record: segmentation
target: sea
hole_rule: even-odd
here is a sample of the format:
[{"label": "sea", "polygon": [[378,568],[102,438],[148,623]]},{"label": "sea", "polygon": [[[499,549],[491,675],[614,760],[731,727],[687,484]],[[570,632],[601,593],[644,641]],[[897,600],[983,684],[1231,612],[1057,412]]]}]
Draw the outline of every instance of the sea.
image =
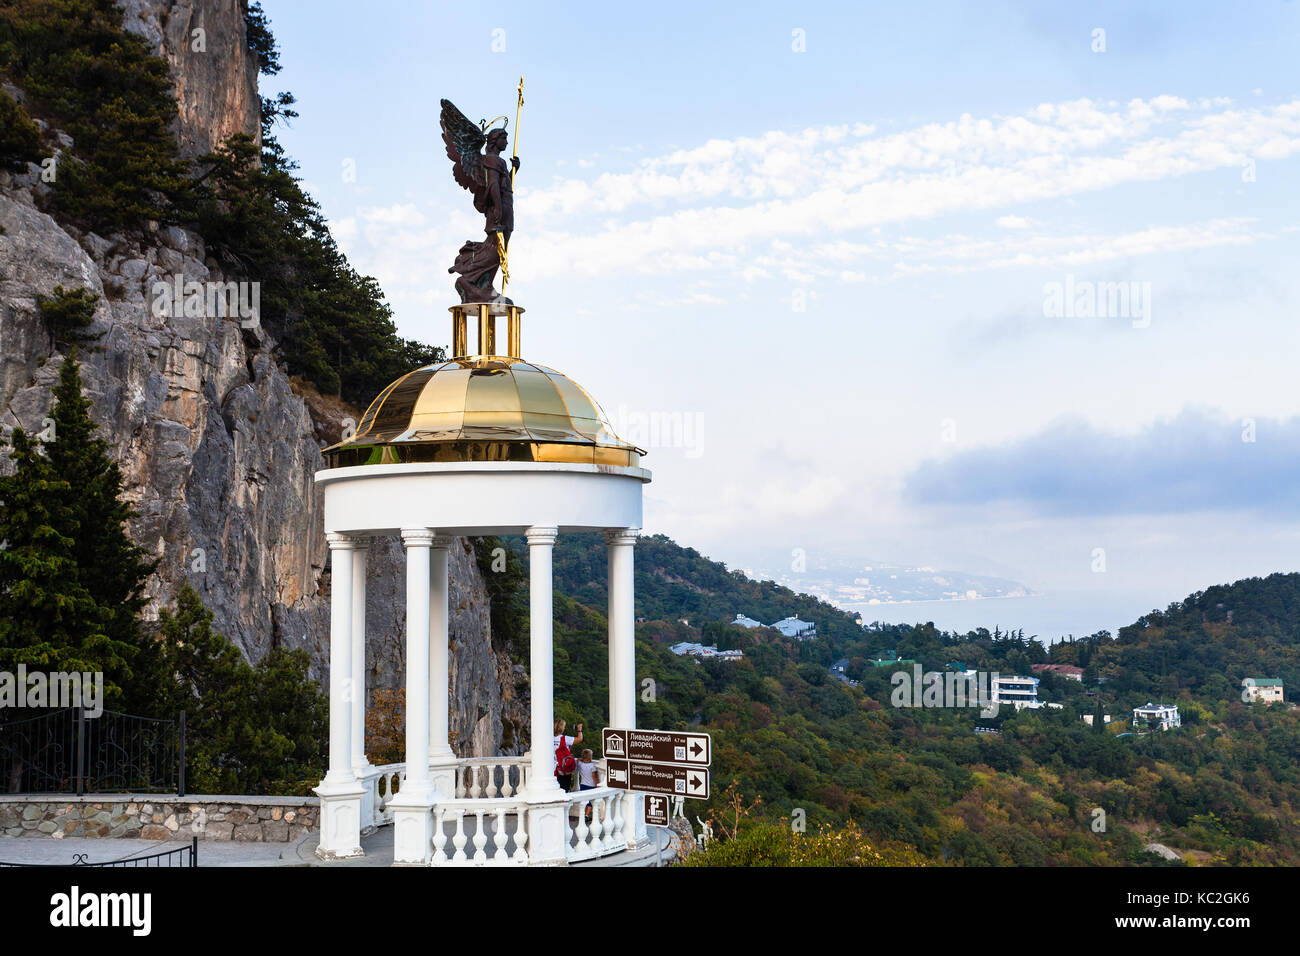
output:
[{"label": "sea", "polygon": [[871,604],[842,604],[842,608],[850,613],[861,613],[863,621],[896,624],[933,623],[938,630],[965,633],[980,627],[1015,631],[1023,629],[1025,637],[1035,637],[1049,645],[1068,635],[1078,638],[1106,629],[1115,637],[1119,628],[1133,623],[1140,616],[1154,609],[1163,610],[1171,602],[1167,592],[1090,590],[1086,591],[1053,591],[1021,597],[920,601]]}]

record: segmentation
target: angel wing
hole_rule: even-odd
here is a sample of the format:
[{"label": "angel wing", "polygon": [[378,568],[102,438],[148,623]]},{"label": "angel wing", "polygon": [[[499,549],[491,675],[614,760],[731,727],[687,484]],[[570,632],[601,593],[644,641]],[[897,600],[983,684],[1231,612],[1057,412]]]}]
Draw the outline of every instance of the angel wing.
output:
[{"label": "angel wing", "polygon": [[471,121],[447,99],[441,99],[440,124],[448,158],[453,161],[453,171],[456,182],[474,195],[475,208],[480,212],[486,212],[486,178],[483,171],[481,151],[485,142],[485,136],[479,126]]}]

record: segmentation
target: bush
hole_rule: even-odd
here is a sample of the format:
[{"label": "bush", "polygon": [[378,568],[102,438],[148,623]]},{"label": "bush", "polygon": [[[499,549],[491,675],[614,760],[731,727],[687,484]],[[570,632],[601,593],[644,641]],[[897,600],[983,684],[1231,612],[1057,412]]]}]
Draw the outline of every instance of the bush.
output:
[{"label": "bush", "polygon": [[25,171],[28,163],[38,162],[51,153],[42,143],[39,129],[19,104],[4,91],[0,89],[0,167],[15,172]]}]

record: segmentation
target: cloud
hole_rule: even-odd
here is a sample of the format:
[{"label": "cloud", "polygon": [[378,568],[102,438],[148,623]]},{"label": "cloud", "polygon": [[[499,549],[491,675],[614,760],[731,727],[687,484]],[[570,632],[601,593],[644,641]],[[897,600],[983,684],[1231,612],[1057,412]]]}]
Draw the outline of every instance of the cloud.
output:
[{"label": "cloud", "polygon": [[1300,420],[1235,420],[1190,409],[1171,420],[1158,422],[1133,435],[1105,433],[1078,419],[1065,419],[1037,434],[1009,444],[960,451],[946,459],[926,461],[905,479],[904,498],[917,505],[963,507],[1013,505],[1033,514],[1055,517],[1182,514],[1204,512],[1249,512],[1293,518],[1300,514],[1300,485],[1295,481],[1296,463],[1300,458]]},{"label": "cloud", "polygon": [[[650,275],[719,268],[718,256],[760,252],[773,242],[829,241],[877,227],[1063,197],[1220,168],[1236,168],[1249,159],[1276,159],[1300,153],[1300,100],[1269,107],[1233,109],[1222,99],[1196,101],[1166,95],[1122,105],[1081,100],[1037,106],[1020,116],[962,117],[884,136],[868,125],[846,125],[708,141],[694,148],[641,160],[630,172],[606,172],[591,180],[567,178],[537,189],[520,190],[520,203],[532,224],[518,239],[528,250],[521,262],[531,278],[617,273]],[[1009,214],[998,221],[1004,228],[1030,224],[1027,218]],[[593,229],[592,214],[607,217]]]}]

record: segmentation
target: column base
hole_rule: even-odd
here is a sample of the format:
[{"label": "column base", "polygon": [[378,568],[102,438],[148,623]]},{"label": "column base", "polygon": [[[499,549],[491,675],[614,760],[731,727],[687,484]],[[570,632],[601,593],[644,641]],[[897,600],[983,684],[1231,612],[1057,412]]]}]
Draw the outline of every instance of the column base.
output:
[{"label": "column base", "polygon": [[433,787],[436,792],[436,799],[455,799],[457,783],[456,778],[458,767],[456,754],[448,749],[447,753],[429,754],[429,774]]},{"label": "column base", "polygon": [[347,784],[330,783],[326,780],[313,790],[320,799],[320,839],[316,854],[322,860],[350,859],[364,856],[360,843],[362,810],[364,789],[355,783]]},{"label": "column base", "polygon": [[414,793],[402,789],[390,805],[392,810],[394,841],[394,865],[428,865],[432,857],[433,809],[437,794],[430,789]]},{"label": "column base", "polygon": [[626,829],[629,835],[628,842],[629,849],[634,849],[643,846],[648,845],[650,838],[644,815],[644,794],[632,793],[632,799],[627,802],[632,814],[632,825]]},{"label": "column base", "polygon": [[535,800],[532,796],[525,797],[528,805],[528,866],[558,866],[567,864],[566,845],[566,817],[568,805],[568,795],[561,790],[557,790],[558,799]]}]

